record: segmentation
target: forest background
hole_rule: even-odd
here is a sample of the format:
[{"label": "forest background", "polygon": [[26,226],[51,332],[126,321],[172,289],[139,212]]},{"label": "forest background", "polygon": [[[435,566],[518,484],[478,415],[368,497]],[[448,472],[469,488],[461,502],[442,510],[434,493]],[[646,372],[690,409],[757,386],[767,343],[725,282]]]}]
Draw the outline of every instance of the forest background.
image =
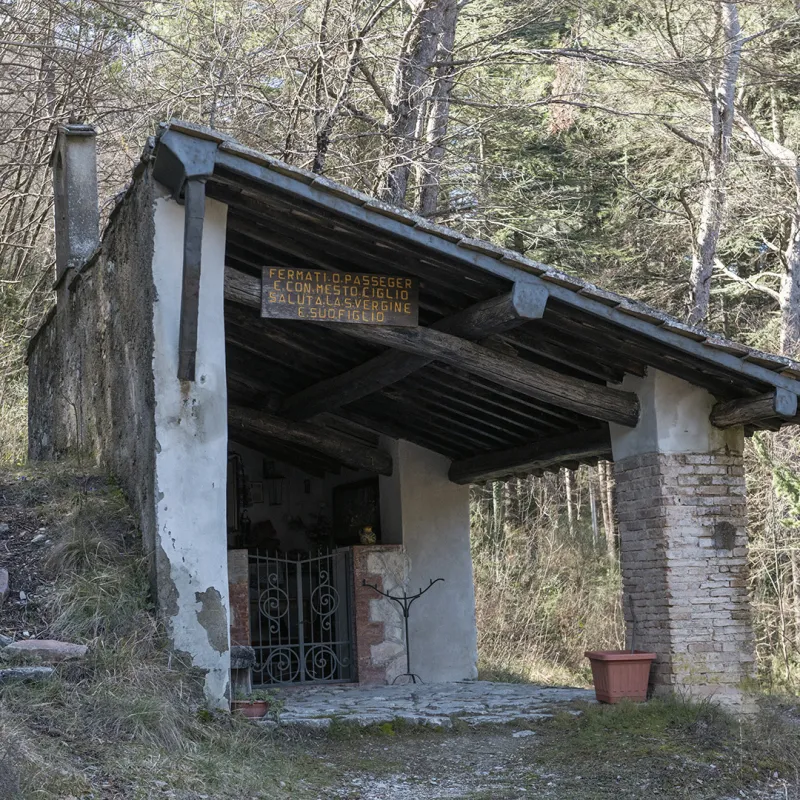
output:
[{"label": "forest background", "polygon": [[[800,0],[637,0],[74,0],[0,0],[0,460],[24,461],[26,449],[26,342],[53,300],[54,253],[49,158],[57,125],[72,119],[97,125],[102,211],[109,211],[159,122],[175,116],[215,127],[251,146],[552,265],[757,347],[798,355],[800,339]],[[585,680],[584,648],[619,645],[622,637],[612,469],[602,464],[473,489],[473,539],[483,676],[568,682]],[[760,677],[767,688],[800,692],[800,458],[796,432],[757,435],[748,444],[751,569]]]}]

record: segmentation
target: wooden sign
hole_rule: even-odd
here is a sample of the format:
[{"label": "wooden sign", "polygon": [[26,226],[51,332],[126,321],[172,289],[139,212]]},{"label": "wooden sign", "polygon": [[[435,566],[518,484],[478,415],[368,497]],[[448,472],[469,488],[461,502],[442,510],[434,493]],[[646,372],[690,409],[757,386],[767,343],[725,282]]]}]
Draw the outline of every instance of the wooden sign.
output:
[{"label": "wooden sign", "polygon": [[335,273],[322,270],[310,270],[279,267],[264,267],[262,275],[262,296],[261,317],[270,318],[396,326],[416,326],[418,322],[418,280],[414,278],[360,273]]}]

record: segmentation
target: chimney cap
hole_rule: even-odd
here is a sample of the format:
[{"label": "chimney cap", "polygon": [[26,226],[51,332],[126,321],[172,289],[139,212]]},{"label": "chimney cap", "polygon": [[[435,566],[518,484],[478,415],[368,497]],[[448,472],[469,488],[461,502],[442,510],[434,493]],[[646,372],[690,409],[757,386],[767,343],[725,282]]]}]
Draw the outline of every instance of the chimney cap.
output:
[{"label": "chimney cap", "polygon": [[50,166],[52,167],[61,148],[64,140],[75,137],[96,137],[97,131],[93,124],[81,123],[70,122],[57,125],[56,137],[50,159]]},{"label": "chimney cap", "polygon": [[74,135],[83,136],[87,136],[96,135],[96,129],[94,125],[87,123],[79,123],[70,121],[69,123],[58,125],[58,132],[70,136]]}]

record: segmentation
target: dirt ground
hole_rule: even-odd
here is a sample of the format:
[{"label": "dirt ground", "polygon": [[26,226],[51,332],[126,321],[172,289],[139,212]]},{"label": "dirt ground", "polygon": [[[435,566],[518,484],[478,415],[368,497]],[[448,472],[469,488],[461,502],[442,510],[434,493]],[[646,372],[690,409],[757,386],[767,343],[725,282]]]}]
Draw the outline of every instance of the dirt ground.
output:
[{"label": "dirt ground", "polygon": [[[0,607],[0,634],[20,636],[24,630],[34,638],[45,626],[40,611],[39,603],[50,584],[44,574],[43,562],[49,547],[50,534],[37,509],[28,506],[25,485],[29,480],[26,476],[18,475],[13,483],[0,481],[0,568],[7,569],[9,576],[9,596]],[[35,501],[47,501],[37,493]]]},{"label": "dirt ground", "polygon": [[599,800],[603,798],[651,798],[705,800],[800,798],[797,777],[770,770],[760,776],[750,771],[748,777],[739,772],[735,750],[720,749],[713,758],[701,745],[694,754],[667,742],[652,742],[652,749],[645,758],[639,743],[620,751],[618,759],[604,749],[582,752],[580,739],[567,742],[568,728],[544,722],[534,732],[520,736],[520,730],[512,727],[490,731],[433,735],[402,734],[387,741],[381,737],[344,742],[329,739],[320,741],[316,757],[323,768],[341,773],[329,789],[308,796],[324,800],[518,800],[525,798],[552,798],[556,800]]}]

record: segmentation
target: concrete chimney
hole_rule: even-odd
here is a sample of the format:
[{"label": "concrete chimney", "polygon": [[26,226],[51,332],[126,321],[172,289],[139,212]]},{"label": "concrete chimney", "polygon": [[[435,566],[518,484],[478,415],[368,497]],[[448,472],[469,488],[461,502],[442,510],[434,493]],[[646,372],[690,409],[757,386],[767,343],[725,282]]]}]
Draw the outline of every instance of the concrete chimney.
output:
[{"label": "concrete chimney", "polygon": [[61,284],[68,270],[80,269],[99,244],[99,218],[96,155],[96,131],[92,125],[70,123],[58,127],[56,144],[51,161],[53,173],[55,209],[56,261],[56,285]]}]

